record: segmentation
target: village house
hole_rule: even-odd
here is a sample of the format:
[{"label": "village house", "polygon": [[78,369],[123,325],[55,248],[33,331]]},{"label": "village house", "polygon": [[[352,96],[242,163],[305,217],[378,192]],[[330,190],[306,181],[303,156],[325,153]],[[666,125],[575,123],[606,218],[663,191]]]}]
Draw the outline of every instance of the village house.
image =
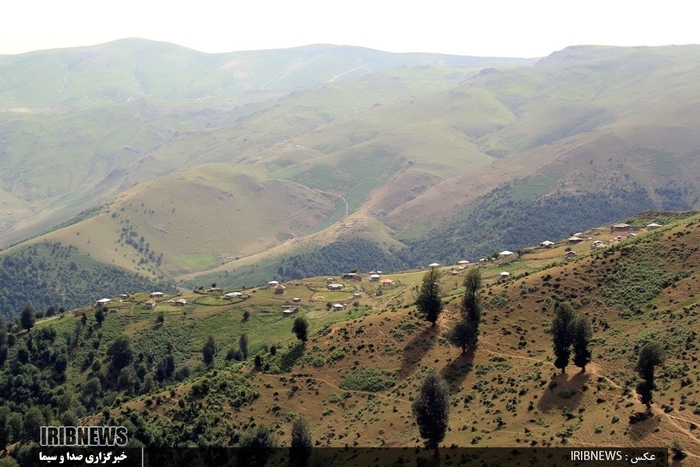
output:
[{"label": "village house", "polygon": [[341,311],[344,309],[344,305],[339,303],[335,303],[337,304],[333,304],[332,307],[334,311]]},{"label": "village house", "polygon": [[647,230],[654,230],[658,229],[662,227],[662,225],[654,222],[654,223],[649,224],[646,226]]},{"label": "village house", "polygon": [[330,290],[341,290],[345,287],[344,286],[343,284],[336,283],[332,283],[327,285],[327,289]]},{"label": "village house", "polygon": [[567,242],[570,244],[577,244],[583,242],[584,240],[583,238],[575,236],[574,236],[567,238]]},{"label": "village house", "polygon": [[568,251],[564,254],[565,258],[569,259],[574,257],[578,254],[576,252],[572,251]]},{"label": "village house", "polygon": [[506,279],[510,277],[510,273],[505,271],[500,273],[500,278],[502,279]]},{"label": "village house", "polygon": [[102,298],[104,299],[97,300],[95,305],[98,306],[104,306],[111,302],[113,300],[106,298]]},{"label": "village house", "polygon": [[383,286],[394,286],[394,280],[389,279],[385,279],[386,280],[383,280],[379,283]]},{"label": "village house", "polygon": [[211,288],[207,289],[207,293],[218,293],[222,292],[222,288],[218,287],[209,287]]},{"label": "village house", "polygon": [[361,275],[357,273],[351,273],[346,273],[342,275],[342,278],[345,279],[349,279],[357,281],[361,281],[362,279]]},{"label": "village house", "polygon": [[187,304],[187,300],[183,298],[176,300],[173,303],[174,306],[184,306]]},{"label": "village house", "polygon": [[631,226],[630,224],[624,223],[620,223],[612,226],[611,230],[614,231],[626,231],[630,230]]},{"label": "village house", "polygon": [[301,302],[301,298],[297,297],[295,297],[291,300],[295,303],[297,303]]},{"label": "village house", "polygon": [[283,310],[283,314],[287,315],[291,315],[296,313],[298,310],[299,309],[295,307],[291,307]]},{"label": "village house", "polygon": [[280,284],[279,284],[275,287],[274,294],[284,294],[286,289],[286,287]]},{"label": "village house", "polygon": [[150,295],[151,298],[161,298],[165,295],[161,292],[152,292]]},{"label": "village house", "polygon": [[223,298],[227,300],[230,300],[234,298],[238,298],[242,296],[243,294],[240,292],[231,292],[223,295]]},{"label": "village house", "polygon": [[375,282],[379,281],[381,276],[380,275],[375,273],[370,275],[370,280],[371,282]]},{"label": "village house", "polygon": [[268,282],[268,288],[275,288],[280,283],[277,281],[273,280]]},{"label": "village house", "polygon": [[147,301],[146,301],[143,306],[146,309],[153,309],[155,306],[157,302],[155,300],[151,299]]},{"label": "village house", "polygon": [[542,242],[541,241],[540,246],[541,246],[545,248],[551,248],[555,243],[551,241],[547,240],[546,240]]}]

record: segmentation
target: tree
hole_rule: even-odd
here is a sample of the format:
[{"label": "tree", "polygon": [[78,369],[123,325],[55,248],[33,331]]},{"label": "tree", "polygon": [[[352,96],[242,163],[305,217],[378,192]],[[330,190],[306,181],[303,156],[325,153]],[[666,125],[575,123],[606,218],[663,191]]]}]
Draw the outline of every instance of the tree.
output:
[{"label": "tree", "polygon": [[590,321],[586,315],[578,315],[575,318],[571,326],[571,333],[572,347],[574,355],[574,364],[581,368],[581,373],[585,372],[586,366],[591,361],[592,355],[589,346],[593,333],[592,327]]},{"label": "tree", "polygon": [[106,316],[106,310],[105,312],[106,306],[105,309],[101,308],[98,308],[95,312],[95,318],[98,325],[101,325],[104,320]]},{"label": "tree", "polygon": [[662,346],[657,342],[651,342],[646,344],[641,349],[636,369],[643,381],[637,385],[637,391],[641,398],[642,402],[646,405],[647,409],[651,409],[652,395],[653,390],[656,389],[654,379],[655,367],[663,363],[665,358]]},{"label": "tree", "polygon": [[6,321],[4,317],[0,316],[0,369],[3,365],[7,358],[9,349],[8,340],[7,325]]},{"label": "tree", "polygon": [[248,353],[248,338],[247,334],[242,334],[239,339],[239,346],[241,354],[242,354],[243,360],[247,359]]},{"label": "tree", "polygon": [[236,451],[238,459],[237,465],[256,466],[262,466],[267,465],[267,461],[272,453],[272,449],[276,448],[278,444],[278,437],[265,425],[259,425],[255,428],[249,428],[241,437],[239,441],[239,447],[246,449]]},{"label": "tree", "polygon": [[418,426],[421,437],[424,439],[426,447],[437,450],[439,443],[444,440],[448,424],[450,405],[449,387],[442,377],[440,377],[432,368],[426,375],[421,386],[419,396],[412,402],[412,410]]},{"label": "tree", "polygon": [[160,311],[157,316],[156,321],[156,323],[161,325],[163,324],[165,320],[164,313],[163,311]]},{"label": "tree", "polygon": [[108,354],[112,359],[112,364],[118,371],[130,364],[133,358],[133,354],[129,337],[122,335],[115,340],[108,350]]},{"label": "tree", "polygon": [[473,268],[468,270],[467,274],[464,281],[465,291],[462,303],[462,309],[463,319],[469,322],[476,329],[477,333],[481,318],[481,303],[478,291],[481,286],[481,273],[479,268]]},{"label": "tree", "polygon": [[461,321],[448,331],[448,341],[455,346],[461,348],[463,354],[470,350],[475,349],[478,341],[478,337],[476,331],[472,325],[464,321]]},{"label": "tree", "polygon": [[568,365],[571,352],[570,348],[572,343],[571,325],[574,319],[574,311],[570,304],[563,302],[556,304],[555,315],[552,322],[551,330],[553,338],[553,343],[555,358],[554,366],[565,372]]},{"label": "tree", "polygon": [[246,309],[243,313],[243,322],[248,321],[248,320],[250,316],[250,312],[247,310]]},{"label": "tree", "polygon": [[20,315],[20,322],[23,329],[29,330],[34,326],[35,322],[35,314],[33,309],[31,305],[27,304],[23,309]]},{"label": "tree", "polygon": [[118,378],[118,385],[119,389],[124,390],[128,395],[133,391],[136,379],[136,376],[133,369],[130,367],[125,367],[121,369]]},{"label": "tree", "polygon": [[293,324],[292,331],[296,336],[299,340],[305,343],[308,337],[308,323],[305,318],[301,317],[297,317]]},{"label": "tree", "polygon": [[300,466],[307,466],[311,453],[312,445],[312,439],[310,430],[307,420],[300,416],[294,420],[292,427],[290,458],[292,467]]},{"label": "tree", "polygon": [[424,275],[420,292],[416,302],[417,307],[420,313],[424,315],[428,321],[432,323],[432,326],[435,326],[439,315],[443,309],[444,305],[441,299],[439,282],[440,274],[438,270],[433,267]]},{"label": "tree", "polygon": [[277,446],[278,440],[275,434],[265,425],[260,424],[255,428],[251,428],[244,432],[240,439],[239,444],[240,447],[249,448],[273,448]]},{"label": "tree", "polygon": [[203,357],[205,364],[210,365],[214,362],[214,358],[216,354],[216,346],[214,338],[212,335],[210,335],[202,350],[203,354]]},{"label": "tree", "polygon": [[39,408],[33,405],[27,412],[24,420],[23,427],[23,431],[25,439],[38,439],[40,432],[40,427],[45,426],[45,419],[43,414]]}]

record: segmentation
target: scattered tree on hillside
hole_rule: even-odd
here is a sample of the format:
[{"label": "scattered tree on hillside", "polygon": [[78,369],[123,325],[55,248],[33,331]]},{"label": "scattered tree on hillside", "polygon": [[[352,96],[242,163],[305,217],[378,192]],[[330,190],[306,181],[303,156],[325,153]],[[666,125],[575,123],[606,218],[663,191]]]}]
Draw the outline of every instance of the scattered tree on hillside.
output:
[{"label": "scattered tree on hillside", "polygon": [[290,465],[293,467],[298,467],[307,466],[313,444],[309,425],[305,418],[299,416],[294,421],[292,427],[291,436]]},{"label": "scattered tree on hillside", "polygon": [[31,305],[27,304],[23,309],[20,315],[20,322],[23,329],[29,330],[34,326],[35,322],[35,314],[33,309]]},{"label": "scattered tree on hillside", "polygon": [[481,286],[481,273],[479,268],[471,268],[468,271],[464,281],[465,291],[462,303],[462,309],[463,319],[471,324],[478,333],[478,328],[481,318],[481,302],[478,291]]},{"label": "scattered tree on hillside", "polygon": [[439,443],[444,440],[448,425],[450,405],[450,397],[449,388],[444,379],[431,368],[425,376],[420,388],[420,392],[417,398],[412,402],[412,410],[418,426],[421,437],[424,439],[426,447],[434,449],[437,451]]},{"label": "scattered tree on hillside", "polygon": [[471,324],[465,321],[461,321],[448,331],[448,341],[453,345],[460,348],[463,354],[470,350],[475,349],[478,341],[478,337],[474,328]]},{"label": "scattered tree on hillside", "polygon": [[112,359],[112,364],[118,371],[130,364],[133,358],[133,354],[129,337],[122,335],[115,340],[108,350],[108,354]]},{"label": "scattered tree on hillside", "polygon": [[243,320],[244,322],[248,321],[248,320],[250,316],[250,312],[247,310],[246,309],[243,313]]},{"label": "scattered tree on hillside", "polygon": [[265,425],[258,425],[257,427],[248,429],[240,438],[239,443],[239,447],[247,449],[236,450],[238,460],[236,465],[257,466],[265,466],[272,453],[272,450],[278,446],[278,439],[274,432]]},{"label": "scattered tree on hillside", "polygon": [[586,366],[591,360],[592,354],[589,347],[593,332],[590,321],[586,315],[581,314],[576,316],[571,326],[571,335],[572,347],[574,355],[574,364],[581,368],[582,373],[586,371]]},{"label": "scattered tree on hillside", "polygon": [[299,340],[305,343],[308,337],[308,322],[302,317],[297,317],[293,324],[292,331],[296,336]]},{"label": "scattered tree on hillside", "polygon": [[439,282],[440,274],[436,267],[432,267],[423,277],[420,294],[416,300],[416,304],[419,312],[425,316],[427,320],[431,322],[434,327],[439,315],[442,311],[444,306],[440,296],[440,287]]},{"label": "scattered tree on hillside", "polygon": [[248,338],[247,334],[242,334],[239,338],[239,345],[240,351],[242,355],[243,360],[247,359],[248,353]]},{"label": "scattered tree on hillside", "polygon": [[642,380],[637,387],[637,392],[641,397],[641,401],[646,405],[647,409],[651,409],[652,395],[653,390],[656,389],[654,379],[655,367],[663,363],[665,358],[662,346],[657,342],[646,343],[641,349],[636,369]]},{"label": "scattered tree on hillside", "polygon": [[95,312],[95,318],[98,325],[102,324],[106,316],[107,312],[107,308],[99,308],[99,306]]},{"label": "scattered tree on hillside", "polygon": [[571,326],[575,316],[574,311],[570,304],[563,302],[559,302],[556,306],[551,328],[555,358],[554,365],[565,373],[567,367],[570,359],[572,339]]},{"label": "scattered tree on hillside", "polygon": [[214,338],[211,334],[207,340],[202,350],[204,362],[205,364],[210,365],[214,362],[214,358],[216,354],[216,346]]},{"label": "scattered tree on hillside", "polygon": [[157,324],[163,324],[165,320],[165,316],[163,311],[160,311],[157,316],[156,321]]}]

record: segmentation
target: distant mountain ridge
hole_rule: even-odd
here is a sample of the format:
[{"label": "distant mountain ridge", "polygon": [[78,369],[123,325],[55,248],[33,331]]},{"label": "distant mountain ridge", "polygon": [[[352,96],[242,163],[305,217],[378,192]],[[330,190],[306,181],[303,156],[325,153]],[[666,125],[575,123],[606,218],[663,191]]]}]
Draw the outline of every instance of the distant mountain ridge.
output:
[{"label": "distant mountain ridge", "polygon": [[0,57],[0,73],[7,86],[0,87],[0,245],[8,245],[64,222],[81,211],[94,214],[33,239],[29,244],[48,240],[75,247],[92,258],[153,280],[174,279],[189,284],[203,279],[225,283],[263,278],[281,269],[286,277],[321,273],[325,264],[350,265],[354,258],[381,258],[382,265],[417,265],[438,260],[475,259],[496,250],[510,250],[591,226],[620,220],[645,210],[691,210],[700,207],[700,97],[700,47],[570,47],[538,61],[388,53],[353,47],[318,45],[275,51],[204,54],[169,44],[126,39],[93,47]]},{"label": "distant mountain ridge", "polygon": [[356,78],[404,67],[456,67],[493,66],[503,64],[533,64],[534,59],[466,57],[442,54],[384,52],[360,47],[320,44],[284,49],[207,54],[173,44],[139,39],[124,39],[94,46],[41,51],[9,56],[0,56],[0,74],[4,78],[0,93],[0,107],[38,107],[42,108],[81,107],[147,97],[157,99],[202,99],[249,92],[285,90]]}]

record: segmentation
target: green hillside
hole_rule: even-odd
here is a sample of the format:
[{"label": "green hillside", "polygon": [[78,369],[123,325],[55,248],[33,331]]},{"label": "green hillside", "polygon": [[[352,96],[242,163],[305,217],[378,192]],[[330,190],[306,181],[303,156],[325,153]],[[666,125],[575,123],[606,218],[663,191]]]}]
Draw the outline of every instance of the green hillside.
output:
[{"label": "green hillside", "polygon": [[[567,48],[537,62],[398,54],[335,46],[313,46],[287,50],[208,55],[161,43],[127,40],[89,48],[42,52],[0,58],[8,84],[47,66],[44,80],[66,79],[66,97],[81,91],[88,101],[25,102],[21,107],[4,102],[0,116],[2,138],[0,188],[2,244],[6,246],[29,237],[72,245],[98,261],[153,278],[175,279],[188,288],[212,280],[238,286],[262,283],[282,269],[281,279],[339,271],[353,265],[346,252],[346,243],[358,240],[356,258],[371,258],[387,270],[466,258],[472,260],[501,249],[517,249],[547,238],[622,219],[644,210],[698,209],[699,141],[697,60],[698,46],[620,48],[584,46]],[[88,209],[107,206],[95,217],[37,236]],[[13,84],[0,92],[15,99],[48,99],[40,92],[25,95]],[[187,63],[187,72],[176,73],[173,69]],[[308,266],[288,266],[290,258]],[[107,92],[107,83],[122,91]]]},{"label": "green hillside", "polygon": [[[500,259],[477,266],[484,285],[477,290],[483,307],[477,350],[466,353],[448,343],[448,331],[459,319],[464,277],[475,265],[462,270],[450,265],[438,267],[442,299],[446,306],[434,328],[416,309],[416,287],[420,285],[426,269],[382,275],[394,285],[334,277],[345,286],[341,293],[328,290],[324,276],[288,281],[282,294],[269,287],[235,289],[241,294],[228,300],[222,295],[232,289],[191,292],[157,298],[155,308],[144,309],[147,293],[134,294],[109,306],[115,310],[99,317],[99,309],[89,309],[85,316],[44,317],[27,332],[12,324],[6,341],[7,361],[0,369],[1,437],[5,444],[37,436],[30,429],[39,421],[68,424],[83,423],[127,425],[132,443],[153,446],[236,446],[261,425],[270,429],[279,445],[289,446],[291,425],[298,416],[307,419],[315,446],[360,446],[417,447],[423,445],[410,407],[428,370],[432,367],[448,383],[451,399],[448,431],[439,451],[447,452],[449,446],[505,447],[672,446],[686,453],[679,465],[695,465],[700,454],[696,359],[700,218],[692,213],[648,212],[630,219],[636,236],[617,241],[606,225],[584,232],[593,239],[573,246],[560,239],[551,248],[529,247],[517,259]],[[584,373],[570,361],[563,372],[554,366],[552,331],[555,306],[565,302],[592,323],[591,358]],[[647,410],[637,393],[640,376],[635,369],[642,347],[651,342],[660,342],[665,358],[656,368],[652,402]],[[291,331],[295,317],[304,317],[309,323],[308,341],[300,342]],[[204,363],[204,347],[211,337],[217,350],[209,363]],[[348,303],[344,311],[331,311],[326,303]],[[659,231],[644,228],[652,220],[665,223]],[[291,317],[281,312],[290,305],[299,309]],[[567,249],[577,253],[572,259],[563,259]],[[591,250],[594,238],[606,246]],[[186,306],[175,306],[174,299],[186,299]],[[499,278],[502,270],[512,273],[508,280]],[[247,345],[240,349],[241,335],[247,335]]]}]

